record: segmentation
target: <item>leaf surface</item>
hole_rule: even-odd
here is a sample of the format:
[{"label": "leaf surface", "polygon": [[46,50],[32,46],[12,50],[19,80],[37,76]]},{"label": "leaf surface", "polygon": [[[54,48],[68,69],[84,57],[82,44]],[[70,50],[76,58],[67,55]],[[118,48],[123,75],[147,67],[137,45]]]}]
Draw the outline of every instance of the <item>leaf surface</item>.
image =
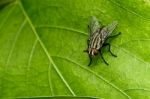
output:
[{"label": "leaf surface", "polygon": [[[17,0],[13,2],[10,0],[11,3],[3,7],[0,11],[0,88],[0,98],[12,97],[16,98],[25,97],[30,98],[34,97],[57,96],[72,96],[78,99],[78,96],[87,96],[108,99],[150,99],[150,48],[149,44],[150,44],[150,0],[144,0],[139,1],[135,0],[92,0],[43,0]],[[119,32],[123,32],[121,35],[109,41],[112,46],[111,49],[118,57],[116,58],[112,57],[105,47],[103,50],[103,54],[109,65],[107,67],[99,56],[94,59],[92,65],[88,68],[89,59],[87,54],[83,52],[87,47],[88,31],[87,26],[91,16],[96,16],[105,26],[115,20],[118,20],[118,27],[112,35]]]}]

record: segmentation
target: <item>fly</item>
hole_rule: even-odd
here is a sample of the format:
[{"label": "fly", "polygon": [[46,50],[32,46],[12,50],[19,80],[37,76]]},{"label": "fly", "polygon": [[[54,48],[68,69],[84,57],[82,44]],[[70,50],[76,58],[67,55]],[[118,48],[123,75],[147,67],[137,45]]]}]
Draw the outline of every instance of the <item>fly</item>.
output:
[{"label": "fly", "polygon": [[109,47],[109,51],[112,56],[117,57],[116,55],[112,53],[111,49],[111,45],[110,44],[106,42],[109,38],[112,38],[117,36],[121,34],[121,32],[118,33],[118,34],[111,36],[110,35],[115,29],[118,23],[117,21],[113,21],[112,23],[107,25],[108,26],[102,26],[100,22],[98,21],[96,17],[93,16],[91,19],[89,26],[88,24],[89,32],[89,38],[87,44],[88,42],[88,46],[87,50],[84,50],[84,52],[87,52],[89,56],[90,60],[89,64],[87,65],[89,66],[91,65],[92,59],[95,56],[99,54],[97,53],[99,53],[102,59],[106,65],[109,65],[105,60],[102,53],[101,49],[104,47],[108,46]]}]

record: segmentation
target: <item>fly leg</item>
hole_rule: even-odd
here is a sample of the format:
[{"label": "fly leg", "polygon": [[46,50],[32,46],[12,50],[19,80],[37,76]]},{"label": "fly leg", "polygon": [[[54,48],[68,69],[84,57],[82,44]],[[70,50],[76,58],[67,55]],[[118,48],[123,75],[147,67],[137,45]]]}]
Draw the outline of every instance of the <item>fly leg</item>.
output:
[{"label": "fly leg", "polygon": [[90,40],[88,38],[87,43],[88,47],[89,45]]},{"label": "fly leg", "polygon": [[[89,53],[89,57],[90,61],[88,65],[89,66],[90,66],[92,62],[92,58]],[[89,52],[87,48],[86,50],[82,51],[88,53]],[[87,44],[89,47],[89,41],[91,40],[87,40]],[[89,25],[87,26],[89,27]],[[90,30],[91,29],[89,29],[89,30]]]},{"label": "fly leg", "polygon": [[91,33],[91,30],[89,24],[88,27],[88,32]]},{"label": "fly leg", "polygon": [[109,43],[105,43],[105,45],[104,43],[102,47],[107,46],[109,47],[109,52],[110,52],[112,56],[117,57],[116,55],[112,53],[110,44]]},{"label": "fly leg", "polygon": [[88,50],[83,50],[83,52],[87,52],[88,54]]},{"label": "fly leg", "polygon": [[90,66],[92,62],[92,57],[89,55],[90,62],[89,62],[88,66]]},{"label": "fly leg", "polygon": [[[88,54],[88,49],[84,50],[83,51],[83,52],[87,52]],[[89,41],[91,40],[87,40],[87,44],[89,47]]]},{"label": "fly leg", "polygon": [[101,51],[102,50],[99,50],[100,54],[100,55],[102,59],[105,63],[107,65],[109,65],[105,60]]},{"label": "fly leg", "polygon": [[[89,53],[89,57],[90,61],[88,65],[89,66],[90,66],[92,62],[92,58]],[[88,50],[85,50],[83,51],[88,53]]]}]

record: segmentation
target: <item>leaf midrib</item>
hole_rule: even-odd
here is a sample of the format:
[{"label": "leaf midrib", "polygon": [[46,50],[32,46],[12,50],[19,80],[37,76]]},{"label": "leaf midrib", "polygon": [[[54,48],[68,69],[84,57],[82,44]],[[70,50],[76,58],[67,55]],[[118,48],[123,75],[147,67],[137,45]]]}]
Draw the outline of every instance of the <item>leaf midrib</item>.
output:
[{"label": "leaf midrib", "polygon": [[50,54],[47,50],[45,46],[38,35],[35,28],[34,27],[30,19],[24,9],[22,5],[21,1],[18,1],[18,3],[25,17],[29,23],[31,27],[32,30],[37,38],[37,39],[39,42],[44,51],[47,56],[49,60],[52,64],[52,65],[60,77],[61,79],[69,90],[73,96],[76,96],[74,92],[64,78],[59,70],[54,62],[50,56]]}]

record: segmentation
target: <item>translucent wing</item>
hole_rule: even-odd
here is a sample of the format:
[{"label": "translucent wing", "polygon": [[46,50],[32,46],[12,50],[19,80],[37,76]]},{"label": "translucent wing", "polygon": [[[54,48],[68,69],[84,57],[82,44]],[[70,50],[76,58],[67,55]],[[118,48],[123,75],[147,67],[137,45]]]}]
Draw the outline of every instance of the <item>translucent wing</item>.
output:
[{"label": "translucent wing", "polygon": [[109,23],[106,27],[107,29],[108,36],[114,31],[118,24],[118,22],[117,21],[113,21],[110,25]]},{"label": "translucent wing", "polygon": [[96,32],[100,27],[101,29],[101,25],[100,20],[99,22],[95,16],[92,16],[90,21],[89,28],[90,32],[89,30],[91,36],[93,33],[97,33]]}]

